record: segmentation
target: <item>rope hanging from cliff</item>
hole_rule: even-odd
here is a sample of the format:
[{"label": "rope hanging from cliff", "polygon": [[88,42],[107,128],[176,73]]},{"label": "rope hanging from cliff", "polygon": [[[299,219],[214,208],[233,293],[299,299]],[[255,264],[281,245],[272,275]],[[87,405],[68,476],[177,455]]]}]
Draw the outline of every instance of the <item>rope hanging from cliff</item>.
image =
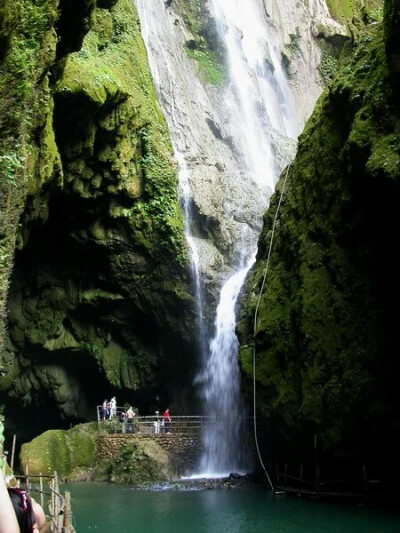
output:
[{"label": "rope hanging from cliff", "polygon": [[276,224],[280,207],[282,200],[289,170],[292,164],[289,164],[286,169],[286,174],[283,182],[280,196],[273,222],[271,236],[265,269],[264,268],[263,279],[259,293],[254,315],[253,336],[253,418],[254,436],[257,453],[259,461],[264,471],[272,491],[276,491],[266,468],[263,462],[259,446],[257,434],[256,405],[256,354],[255,339],[257,327],[257,320],[259,307],[267,276],[271,254]]}]

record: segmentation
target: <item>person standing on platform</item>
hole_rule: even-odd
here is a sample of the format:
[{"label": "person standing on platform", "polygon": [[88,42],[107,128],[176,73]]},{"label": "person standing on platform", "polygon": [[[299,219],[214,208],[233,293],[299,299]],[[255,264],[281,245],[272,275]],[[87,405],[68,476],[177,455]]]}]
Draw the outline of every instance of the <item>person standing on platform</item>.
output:
[{"label": "person standing on platform", "polygon": [[130,406],[126,413],[127,427],[127,432],[129,432],[133,433],[134,431],[134,421],[135,413],[132,408],[132,406]]},{"label": "person standing on platform", "polygon": [[167,408],[163,414],[164,430],[164,431],[167,435],[170,431],[171,418],[169,412],[169,408]]},{"label": "person standing on platform", "polygon": [[111,398],[110,405],[110,419],[114,418],[116,415],[117,408],[116,403],[116,398],[115,396]]},{"label": "person standing on platform", "polygon": [[159,411],[156,411],[155,413],[154,430],[155,434],[159,434],[160,432],[160,416]]}]

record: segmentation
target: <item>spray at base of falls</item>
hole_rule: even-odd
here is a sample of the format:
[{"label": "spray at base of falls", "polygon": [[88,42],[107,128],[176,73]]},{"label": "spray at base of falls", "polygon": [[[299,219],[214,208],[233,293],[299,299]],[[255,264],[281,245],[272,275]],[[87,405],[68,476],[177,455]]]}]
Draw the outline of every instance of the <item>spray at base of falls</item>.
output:
[{"label": "spray at base of falls", "polygon": [[255,260],[255,253],[241,269],[228,279],[221,291],[220,299],[216,313],[216,333],[210,344],[209,353],[204,370],[198,378],[202,385],[204,405],[213,411],[204,413],[210,416],[208,429],[203,433],[203,441],[205,452],[202,457],[200,468],[200,472],[217,477],[224,476],[234,471],[239,472],[246,471],[250,465],[241,444],[245,440],[245,412],[241,396],[239,368],[237,362],[238,342],[235,332],[236,321],[235,310],[238,296],[247,274]]}]

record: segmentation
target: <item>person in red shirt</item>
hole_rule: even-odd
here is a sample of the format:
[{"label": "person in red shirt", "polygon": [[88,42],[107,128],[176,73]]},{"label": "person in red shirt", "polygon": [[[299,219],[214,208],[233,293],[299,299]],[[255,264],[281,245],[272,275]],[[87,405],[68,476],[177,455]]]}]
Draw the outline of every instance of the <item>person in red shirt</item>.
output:
[{"label": "person in red shirt", "polygon": [[163,414],[164,430],[165,433],[169,433],[170,428],[171,418],[169,413],[169,409],[167,408]]}]

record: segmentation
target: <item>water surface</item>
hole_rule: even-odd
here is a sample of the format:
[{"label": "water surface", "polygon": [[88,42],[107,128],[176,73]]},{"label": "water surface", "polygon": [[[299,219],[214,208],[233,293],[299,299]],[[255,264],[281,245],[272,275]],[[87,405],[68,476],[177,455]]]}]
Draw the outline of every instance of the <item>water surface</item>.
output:
[{"label": "water surface", "polygon": [[226,533],[386,533],[398,533],[400,529],[400,514],[350,505],[342,505],[323,503],[281,496],[273,496],[263,488],[239,488],[231,490],[137,490],[129,487],[106,484],[84,483],[86,484],[70,484],[63,488],[71,491],[75,527],[78,533],[90,532],[109,533]]}]

